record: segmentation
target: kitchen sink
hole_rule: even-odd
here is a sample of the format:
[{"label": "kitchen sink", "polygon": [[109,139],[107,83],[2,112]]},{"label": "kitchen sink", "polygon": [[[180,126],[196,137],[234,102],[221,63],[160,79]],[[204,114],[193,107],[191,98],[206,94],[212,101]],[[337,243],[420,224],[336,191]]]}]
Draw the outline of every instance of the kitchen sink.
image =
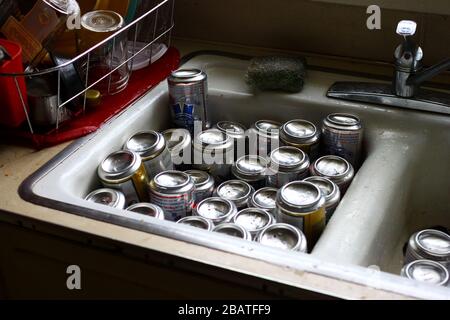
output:
[{"label": "kitchen sink", "polygon": [[[260,119],[270,119],[282,122],[297,118],[307,119],[319,125],[324,117],[333,112],[353,113],[361,118],[365,126],[364,162],[358,171],[353,182],[311,254],[284,251],[194,228],[94,204],[83,200],[88,193],[100,186],[96,173],[98,164],[110,153],[120,149],[131,134],[144,129],[163,130],[171,127],[167,83],[160,84],[93,134],[74,143],[24,182],[20,191],[23,198],[34,203],[87,217],[266,261],[289,268],[323,275],[417,298],[450,299],[450,288],[437,287],[417,282],[398,276],[402,267],[403,245],[414,231],[435,226],[450,228],[450,121],[450,117],[437,114],[333,100],[326,97],[326,91],[336,81],[363,81],[368,79],[334,73],[326,70],[310,70],[304,90],[297,95],[272,92],[253,93],[244,82],[244,75],[249,61],[223,55],[197,54],[187,61],[183,67],[202,68],[209,76],[209,105],[208,114],[212,123],[222,120],[234,120],[248,126]],[[326,292],[339,297],[339,293]]]}]

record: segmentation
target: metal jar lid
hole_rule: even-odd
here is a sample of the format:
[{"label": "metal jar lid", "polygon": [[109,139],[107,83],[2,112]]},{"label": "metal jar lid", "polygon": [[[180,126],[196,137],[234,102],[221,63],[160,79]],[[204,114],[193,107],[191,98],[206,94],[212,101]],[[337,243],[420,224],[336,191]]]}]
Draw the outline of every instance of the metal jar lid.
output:
[{"label": "metal jar lid", "polygon": [[193,69],[179,69],[172,72],[168,79],[170,82],[177,83],[190,83],[202,81],[206,79],[207,77],[206,73],[198,69],[191,68]]},{"label": "metal jar lid", "polygon": [[354,170],[351,164],[346,160],[339,156],[327,155],[316,160],[311,168],[311,174],[329,178],[331,180],[335,182],[347,179],[349,177],[353,177],[354,173]]},{"label": "metal jar lid", "polygon": [[234,223],[243,227],[248,231],[249,231],[252,236],[255,236],[264,229],[274,223],[274,220],[271,214],[267,211],[262,209],[256,208],[249,208],[239,211],[233,218],[233,223]]},{"label": "metal jar lid", "polygon": [[247,181],[258,181],[264,179],[266,175],[268,166],[268,161],[264,158],[260,156],[252,155],[248,155],[240,158],[233,164],[232,168],[232,172],[235,177],[242,180]]},{"label": "metal jar lid", "polygon": [[236,139],[240,139],[245,138],[246,131],[246,127],[239,123],[231,121],[219,121],[215,126],[216,129],[220,130],[220,131],[228,134],[231,138]]},{"label": "metal jar lid", "polygon": [[189,175],[193,180],[195,184],[195,187],[197,191],[202,191],[207,190],[213,187],[215,182],[213,177],[211,175],[204,171],[198,170],[188,170],[184,172]]},{"label": "metal jar lid", "polygon": [[450,261],[450,236],[447,234],[438,230],[430,229],[426,229],[428,230],[423,230],[417,233],[414,238],[418,250],[423,257],[433,260],[446,261]]},{"label": "metal jar lid", "polygon": [[175,128],[171,129],[168,129],[161,134],[164,136],[168,150],[169,150],[173,156],[174,154],[178,155],[184,151],[191,148],[191,141],[192,141],[190,133],[188,130],[179,128]]},{"label": "metal jar lid", "polygon": [[276,139],[279,137],[279,132],[281,125],[281,123],[275,121],[269,120],[259,120],[253,125],[252,129],[255,130],[257,134],[263,137],[269,138]]},{"label": "metal jar lid", "polygon": [[325,197],[326,207],[333,207],[340,201],[341,197],[340,190],[336,183],[327,178],[323,177],[316,176],[312,176],[305,179],[303,181],[312,183],[318,187],[322,192]]},{"label": "metal jar lid", "polygon": [[224,199],[232,201],[235,205],[239,208],[246,206],[248,200],[252,195],[255,191],[254,188],[244,181],[240,180],[229,180],[224,182],[218,186],[215,193],[220,197]]},{"label": "metal jar lid", "polygon": [[216,232],[239,238],[250,241],[252,240],[252,236],[251,235],[246,229],[241,226],[237,225],[233,223],[226,223],[216,226],[212,231]]},{"label": "metal jar lid", "polygon": [[283,125],[280,130],[280,139],[286,142],[300,145],[309,144],[313,144],[317,142],[320,138],[320,133],[315,125],[311,122],[304,120],[300,119],[296,119],[288,122]]},{"label": "metal jar lid", "polygon": [[188,225],[202,229],[209,231],[212,231],[214,227],[213,223],[209,220],[205,218],[198,216],[189,216],[181,219],[177,221],[177,223],[182,224]]},{"label": "metal jar lid", "polygon": [[129,150],[135,152],[141,156],[144,161],[149,160],[155,158],[163,152],[166,146],[166,143],[163,135],[157,132],[153,131],[144,131],[135,134],[131,137],[128,140],[125,144],[124,149]]},{"label": "metal jar lid", "polygon": [[207,198],[200,202],[194,210],[194,215],[200,216],[209,220],[216,224],[230,221],[234,215],[238,211],[234,203],[228,200],[218,197],[213,197],[211,198]]},{"label": "metal jar lid", "polygon": [[149,203],[137,203],[127,208],[126,210],[129,211],[137,213],[156,218],[160,220],[165,220],[165,217],[164,212],[162,208],[156,205]]},{"label": "metal jar lid", "polygon": [[172,171],[165,171],[158,174],[154,177],[150,183],[150,188],[154,191],[159,192],[165,194],[178,194],[188,192],[194,189],[195,185],[193,179],[187,174],[183,172],[170,170]]},{"label": "metal jar lid", "polygon": [[338,113],[334,113],[329,115],[323,121],[325,126],[331,128],[339,130],[353,131],[357,131],[361,129],[362,127],[360,119],[356,116],[351,114]]},{"label": "metal jar lid", "polygon": [[306,238],[302,232],[297,228],[288,224],[278,223],[269,226],[260,233],[257,240],[260,243],[267,246],[288,250],[304,252],[307,253],[307,242]]},{"label": "metal jar lid", "polygon": [[449,274],[446,268],[441,264],[437,262],[429,260],[416,260],[406,265],[402,270],[401,275],[407,278],[423,282],[436,285],[443,286],[447,284],[449,280]]},{"label": "metal jar lid", "polygon": [[230,150],[235,146],[233,140],[229,137],[227,133],[222,132],[217,129],[210,129],[202,132],[197,135],[194,139],[193,145],[196,150],[218,151],[221,150],[223,151]]},{"label": "metal jar lid", "polygon": [[102,181],[114,183],[119,183],[127,180],[135,174],[137,170],[141,167],[142,163],[140,156],[134,152],[126,150],[123,150],[112,153],[107,157],[102,162],[98,168],[98,175]]},{"label": "metal jar lid", "polygon": [[284,213],[293,216],[303,216],[303,214],[317,211],[325,205],[325,198],[319,188],[310,182],[298,181],[294,181],[282,187],[279,191],[277,197],[277,207],[283,209]]},{"label": "metal jar lid", "polygon": [[301,150],[295,147],[288,146],[284,146],[274,150],[270,154],[270,168],[276,168],[283,172],[304,172],[309,168],[310,164],[309,157]]},{"label": "metal jar lid", "polygon": [[104,205],[119,209],[124,209],[126,200],[124,194],[120,191],[112,189],[107,188],[103,188],[94,191],[89,194],[85,197],[85,200],[95,203]]},{"label": "metal jar lid", "polygon": [[249,207],[253,207],[260,208],[266,210],[271,211],[276,208],[276,200],[278,189],[274,188],[266,187],[267,188],[262,188],[256,191],[252,196],[249,201]]}]

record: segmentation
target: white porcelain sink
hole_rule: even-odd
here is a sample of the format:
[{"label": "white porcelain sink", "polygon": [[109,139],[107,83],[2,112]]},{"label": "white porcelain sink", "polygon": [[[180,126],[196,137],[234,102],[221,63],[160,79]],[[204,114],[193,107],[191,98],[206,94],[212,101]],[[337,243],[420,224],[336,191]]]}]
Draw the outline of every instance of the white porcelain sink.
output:
[{"label": "white porcelain sink", "polygon": [[[333,112],[346,112],[356,114],[363,120],[365,128],[365,161],[311,255],[282,251],[185,226],[131,214],[125,216],[122,211],[85,202],[82,198],[99,185],[96,175],[97,166],[106,155],[121,148],[126,139],[135,132],[144,129],[161,130],[170,127],[167,84],[162,83],[129,108],[92,135],[75,143],[25,182],[20,192],[25,199],[42,205],[109,222],[268,261],[292,268],[323,274],[327,276],[420,298],[450,298],[450,289],[427,285],[399,277],[402,261],[402,248],[410,234],[419,229],[440,225],[450,228],[450,117],[442,115],[359,104],[329,99],[325,95],[328,88],[337,80],[368,80],[325,72],[310,71],[305,88],[301,94],[263,93],[253,94],[243,80],[248,61],[212,55],[199,55],[187,62],[186,66],[204,69],[209,77],[209,114],[213,123],[219,120],[233,120],[249,125],[259,119],[273,119],[281,122],[296,118],[303,118],[319,124],[326,115]],[[386,272],[378,272],[366,267],[374,265]]]}]

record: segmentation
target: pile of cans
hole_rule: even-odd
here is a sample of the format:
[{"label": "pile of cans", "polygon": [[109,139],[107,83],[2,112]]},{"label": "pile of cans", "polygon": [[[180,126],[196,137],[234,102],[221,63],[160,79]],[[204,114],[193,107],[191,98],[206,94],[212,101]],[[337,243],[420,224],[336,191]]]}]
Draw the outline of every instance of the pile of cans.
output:
[{"label": "pile of cans", "polygon": [[401,272],[402,276],[419,281],[442,286],[449,286],[450,254],[450,236],[448,233],[434,229],[426,229],[415,233],[409,238],[406,249],[406,253],[404,259],[404,266]]}]

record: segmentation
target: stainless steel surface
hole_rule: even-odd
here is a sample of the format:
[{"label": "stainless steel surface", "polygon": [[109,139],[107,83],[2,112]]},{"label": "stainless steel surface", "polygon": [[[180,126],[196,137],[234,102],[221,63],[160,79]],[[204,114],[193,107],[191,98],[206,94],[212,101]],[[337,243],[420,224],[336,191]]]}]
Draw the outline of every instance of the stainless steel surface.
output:
[{"label": "stainless steel surface", "polygon": [[255,191],[253,187],[246,182],[241,180],[229,180],[224,182],[218,186],[215,192],[216,195],[224,199],[232,201],[236,206],[238,210],[242,209],[246,207],[249,199],[251,198]]},{"label": "stainless steel surface", "polygon": [[262,188],[255,192],[249,200],[248,206],[250,207],[254,207],[266,210],[273,215],[275,215],[276,203],[276,198],[278,190],[278,189],[274,188],[267,187],[263,188]]},{"label": "stainless steel surface", "polygon": [[125,196],[122,192],[114,189],[104,188],[98,189],[93,191],[86,196],[85,200],[88,201],[108,206],[119,209],[124,209],[126,201]]},{"label": "stainless steel surface", "polygon": [[257,239],[258,242],[266,246],[287,250],[298,251],[305,253],[307,252],[307,241],[305,235],[297,228],[288,224],[278,223],[269,226],[260,233]]},{"label": "stainless steel surface", "polygon": [[447,269],[441,264],[437,262],[429,260],[417,260],[410,263],[403,268],[401,272],[401,275],[410,279],[414,280],[428,283],[434,285],[440,286],[444,286],[448,283],[449,279],[449,274]]},{"label": "stainless steel surface", "polygon": [[215,185],[215,181],[213,177],[204,171],[196,170],[188,170],[184,172],[191,176],[194,181],[195,185],[194,200],[195,204],[197,204],[203,200],[207,198],[212,197],[214,190]]},{"label": "stainless steel surface", "polygon": [[217,226],[213,229],[213,231],[219,233],[238,238],[249,241],[253,240],[251,235],[246,229],[241,226],[237,225],[233,223],[224,223]]},{"label": "stainless steel surface", "polygon": [[309,157],[313,160],[317,159],[319,154],[320,138],[320,132],[317,128],[312,122],[306,120],[298,119],[294,119],[296,120],[291,120],[284,124],[283,125],[280,130],[280,141],[285,145],[296,147],[302,150],[307,153]]},{"label": "stainless steel surface", "polygon": [[214,224],[210,220],[200,216],[190,216],[181,219],[177,221],[178,224],[182,224],[187,225],[198,228],[203,229],[208,231],[212,231],[214,228]]},{"label": "stainless steel surface", "polygon": [[355,174],[353,166],[346,160],[340,157],[336,156],[323,156],[317,160],[310,166],[311,176],[319,176],[327,178],[336,183],[339,187],[342,194],[344,194],[349,186],[353,179]]},{"label": "stainless steel surface", "polygon": [[314,176],[304,179],[304,181],[312,183],[318,187],[321,191],[325,197],[326,221],[328,223],[337,207],[341,199],[341,194],[338,185],[332,181],[324,177]]},{"label": "stainless steel surface", "polygon": [[427,259],[442,263],[445,266],[450,266],[450,235],[440,231],[431,229],[426,229],[415,233],[409,238],[404,264],[407,264],[415,260]]},{"label": "stainless steel surface", "polygon": [[309,157],[301,150],[295,147],[288,146],[284,146],[272,151],[269,157],[270,161],[266,181],[267,181],[266,185],[269,187],[279,188],[290,182],[305,179],[309,174],[309,168],[310,164]]},{"label": "stainless steel surface", "polygon": [[204,200],[200,202],[194,210],[194,215],[200,216],[207,219],[211,221],[217,225],[223,223],[230,222],[235,214],[237,213],[237,209],[233,202],[219,197],[212,197]]},{"label": "stainless steel surface", "polygon": [[247,208],[242,210],[235,214],[232,221],[236,224],[241,226],[247,230],[251,234],[253,239],[254,239],[258,236],[260,232],[266,228],[274,223],[274,219],[270,213],[265,210],[256,208]]},{"label": "stainless steel surface", "polygon": [[242,180],[248,183],[255,188],[255,190],[259,189],[265,186],[265,181],[267,173],[268,167],[268,161],[264,158],[260,156],[252,155],[240,157],[233,165],[231,171],[234,177],[240,180]]},{"label": "stainless steel surface", "polygon": [[165,215],[163,209],[156,205],[149,203],[137,203],[127,208],[126,210],[152,217],[157,219],[164,220],[165,220]]}]

